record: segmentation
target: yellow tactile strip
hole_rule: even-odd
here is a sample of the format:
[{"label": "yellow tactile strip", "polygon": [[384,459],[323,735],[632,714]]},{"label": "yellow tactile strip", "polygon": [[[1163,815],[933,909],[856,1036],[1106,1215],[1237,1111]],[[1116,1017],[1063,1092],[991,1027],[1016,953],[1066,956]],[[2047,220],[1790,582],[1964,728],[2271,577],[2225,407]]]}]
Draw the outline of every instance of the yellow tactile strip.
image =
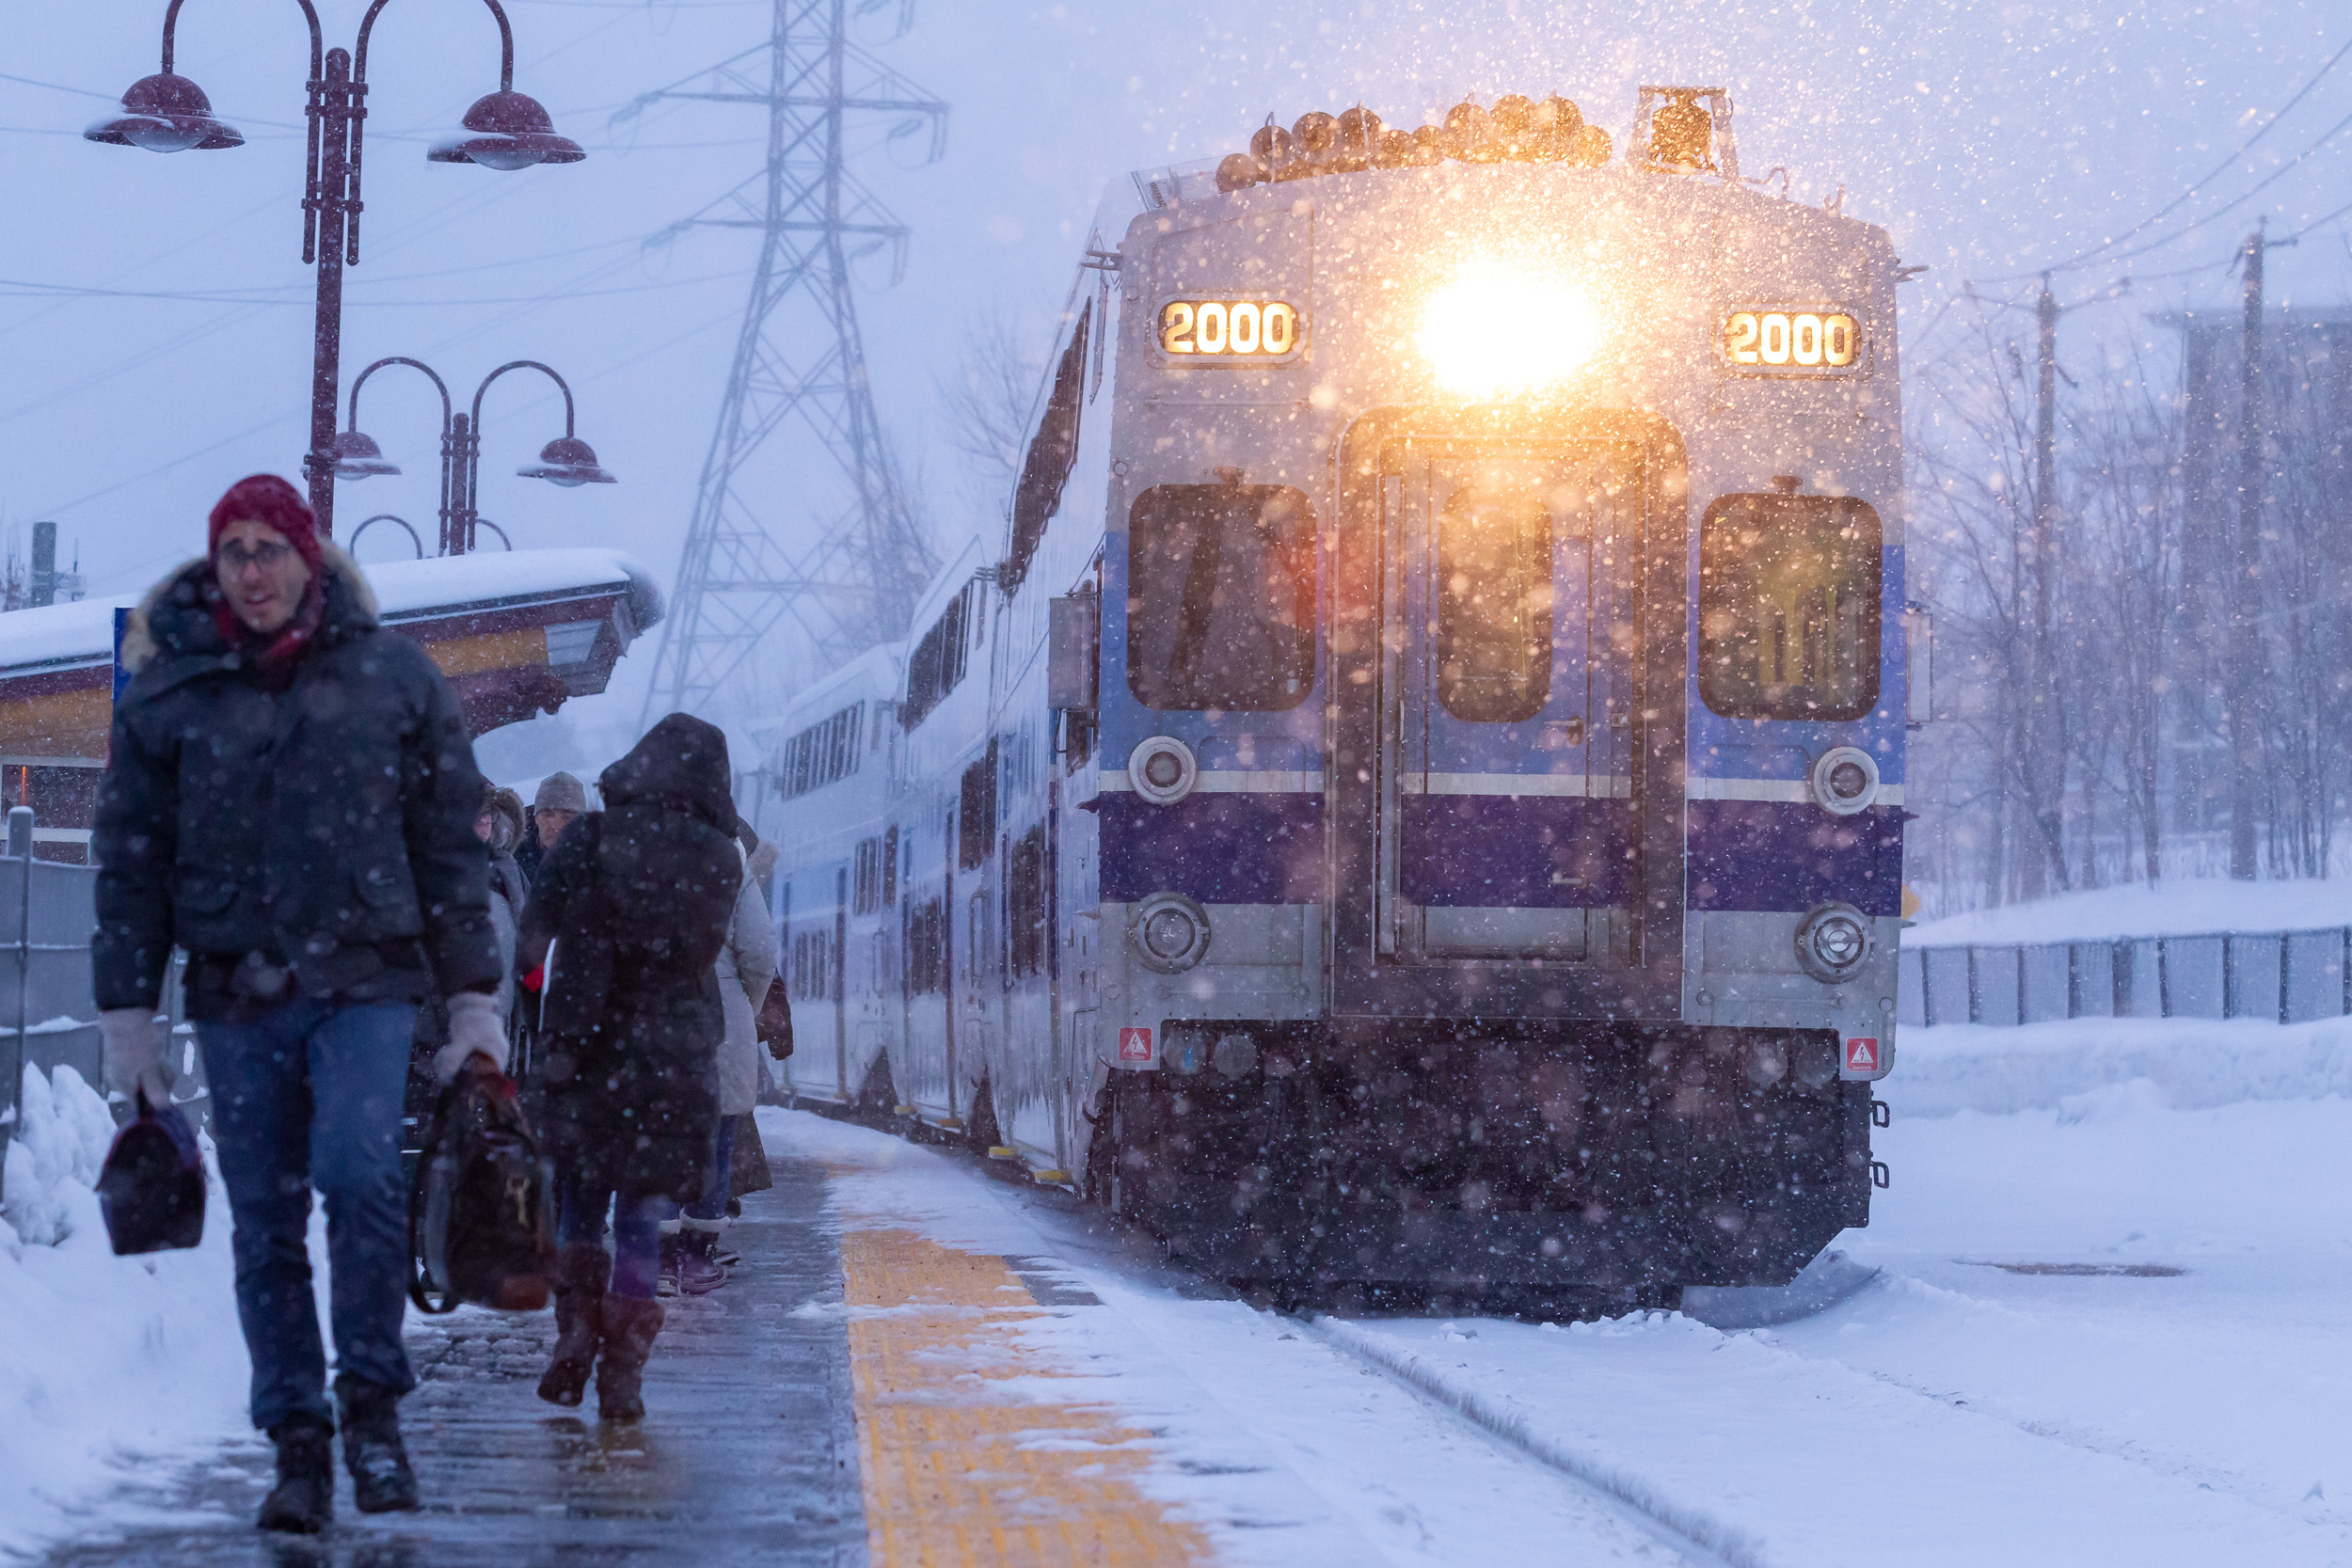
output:
[{"label": "yellow tactile strip", "polygon": [[1141,1494],[1134,1481],[1152,1462],[1141,1441],[1151,1435],[1097,1406],[1028,1399],[992,1384],[1069,1375],[1022,1340],[1019,1324],[1041,1314],[1036,1298],[1001,1259],[941,1246],[908,1229],[849,1229],[841,1242],[850,1363],[870,1555],[876,1568],[1192,1564],[1213,1556],[1203,1532]]}]

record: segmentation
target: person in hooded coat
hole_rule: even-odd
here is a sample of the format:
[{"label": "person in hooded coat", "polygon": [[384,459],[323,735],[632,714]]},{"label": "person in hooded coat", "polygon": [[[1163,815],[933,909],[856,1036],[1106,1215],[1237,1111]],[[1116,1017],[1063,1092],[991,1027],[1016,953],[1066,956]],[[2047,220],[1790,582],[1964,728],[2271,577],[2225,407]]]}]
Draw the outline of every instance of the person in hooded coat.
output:
[{"label": "person in hooded coat", "polygon": [[674,1241],[675,1251],[664,1259],[664,1293],[702,1294],[724,1285],[727,1273],[718,1259],[718,1241],[724,1228],[729,1196],[728,1182],[742,1118],[751,1115],[757,1104],[759,1047],[755,1022],[758,1004],[766,995],[776,970],[776,937],[746,855],[746,869],[716,969],[725,1017],[724,1037],[718,1057],[718,1119],[709,1173],[701,1198],[684,1206]]},{"label": "person in hooded coat", "polygon": [[[642,1372],[664,1319],[657,1295],[660,1227],[677,1203],[698,1199],[706,1182],[719,1104],[718,1056],[725,1019],[714,966],[729,934],[742,879],[725,737],[716,727],[684,714],[668,715],[598,780],[605,809],[571,822],[546,855],[524,914],[520,964],[548,963],[539,1051],[558,1184],[557,1338],[539,1395],[566,1407],[580,1403],[593,1368],[603,1418],[626,1421],[643,1417]],[[612,1212],[614,1251],[608,1258],[602,1241],[608,1210]]]},{"label": "person in hooded coat", "polygon": [[395,1408],[415,1381],[401,1341],[410,1243],[400,1155],[403,1089],[417,1006],[437,992],[448,1002],[449,1039],[434,1067],[445,1083],[475,1053],[502,1068],[507,1052],[493,996],[502,974],[488,907],[485,855],[471,828],[485,791],[457,698],[419,643],[380,626],[363,574],[319,534],[310,507],[284,479],[258,474],[231,486],[210,514],[209,554],[167,575],[131,616],[121,655],[133,676],[116,704],[90,846],[98,870],[92,975],[110,1082],[125,1095],[166,1104],[172,1073],[158,1001],[174,946],[186,950],[185,1005],[204,1057],[216,1149],[231,1209],[238,1314],[251,1358],[251,1420],[276,1443],[278,1479],[260,1511],[263,1528],[315,1533],[332,1520],[334,1418],[306,1242],[312,1187],[326,1197],[339,1411],[356,1502],[364,1513],[419,1507]]}]

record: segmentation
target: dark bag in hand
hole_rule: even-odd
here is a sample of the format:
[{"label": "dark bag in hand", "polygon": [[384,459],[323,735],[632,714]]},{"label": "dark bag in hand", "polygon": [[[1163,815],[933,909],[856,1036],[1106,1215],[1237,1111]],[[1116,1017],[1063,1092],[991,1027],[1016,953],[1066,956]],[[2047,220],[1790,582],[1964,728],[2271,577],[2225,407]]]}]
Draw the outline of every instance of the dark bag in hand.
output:
[{"label": "dark bag in hand", "polygon": [[791,1056],[794,1047],[790,999],[784,980],[779,977],[772,980],[759,1007],[755,1025],[757,1038],[766,1045],[772,1059],[780,1062]]},{"label": "dark bag in hand", "polygon": [[97,1182],[97,1196],[115,1255],[121,1256],[198,1247],[202,1238],[207,1181],[197,1138],[184,1115],[173,1106],[151,1107],[143,1091],[135,1096],[136,1117],[117,1133]]},{"label": "dark bag in hand", "polygon": [[413,1266],[409,1296],[425,1313],[447,1313],[464,1302],[507,1311],[535,1311],[547,1306],[554,1256],[552,1169],[521,1111],[516,1084],[477,1054],[441,1093],[412,1188],[410,1222]]}]

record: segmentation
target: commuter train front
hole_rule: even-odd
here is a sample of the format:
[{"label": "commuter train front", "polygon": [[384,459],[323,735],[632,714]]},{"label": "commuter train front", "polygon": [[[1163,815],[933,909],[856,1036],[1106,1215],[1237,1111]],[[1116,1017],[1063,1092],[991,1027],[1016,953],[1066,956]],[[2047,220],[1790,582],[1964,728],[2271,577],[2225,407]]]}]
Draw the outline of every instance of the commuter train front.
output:
[{"label": "commuter train front", "polygon": [[1894,256],[1882,230],[1762,194],[1739,180],[1721,96],[1674,91],[1652,124],[1646,93],[1628,158],[1604,166],[1606,140],[1526,135],[1575,110],[1508,100],[1419,140],[1314,118],[1219,171],[1149,174],[1115,248],[1100,226],[1073,290],[999,558],[952,568],[919,616],[871,776],[839,781],[858,826],[796,838],[797,798],[776,814],[787,947],[822,931],[834,967],[800,973],[794,1089],[946,1127],[1107,1203],[1225,1277],[1547,1287],[1645,1302],[1684,1284],[1782,1282],[1869,1208],[1870,1086],[1891,1065],[1905,718]]}]

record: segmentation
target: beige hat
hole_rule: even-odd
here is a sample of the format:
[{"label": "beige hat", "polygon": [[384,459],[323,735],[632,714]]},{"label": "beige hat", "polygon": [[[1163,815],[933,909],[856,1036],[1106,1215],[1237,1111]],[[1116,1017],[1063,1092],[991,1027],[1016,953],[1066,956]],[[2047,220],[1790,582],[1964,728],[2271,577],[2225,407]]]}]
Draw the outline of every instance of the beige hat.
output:
[{"label": "beige hat", "polygon": [[541,811],[552,810],[583,813],[588,809],[584,787],[580,780],[570,773],[560,771],[549,775],[538,784],[533,802],[534,809]]}]

